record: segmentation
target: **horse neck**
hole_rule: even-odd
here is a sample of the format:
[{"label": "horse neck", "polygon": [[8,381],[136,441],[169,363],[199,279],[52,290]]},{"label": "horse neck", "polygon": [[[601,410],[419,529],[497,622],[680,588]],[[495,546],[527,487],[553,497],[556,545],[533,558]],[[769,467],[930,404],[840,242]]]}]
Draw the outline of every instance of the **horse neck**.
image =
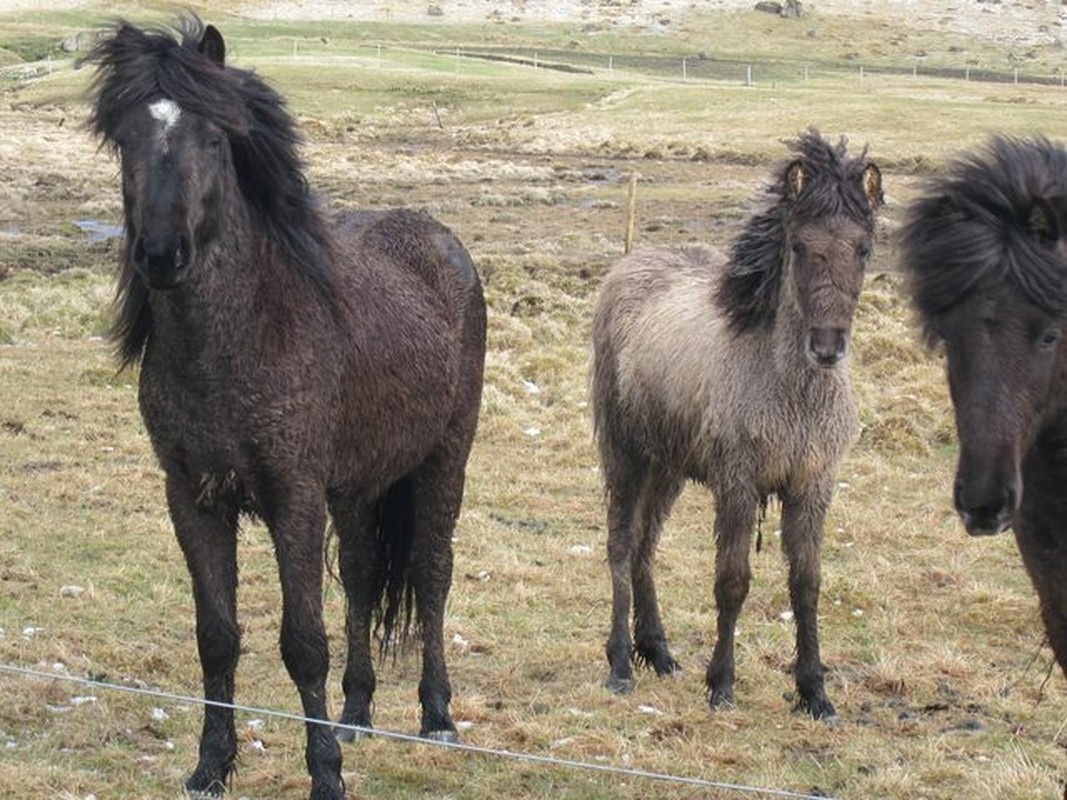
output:
[{"label": "horse neck", "polygon": [[267,287],[263,284],[270,279],[270,259],[261,256],[269,250],[264,236],[253,231],[246,207],[231,204],[231,210],[220,224],[218,235],[203,246],[193,274],[176,290],[165,293],[151,292],[149,297],[152,308],[153,326],[152,337],[160,342],[169,355],[186,363],[208,363],[219,357],[230,363],[232,354],[246,351],[251,339],[257,337],[256,299]]}]

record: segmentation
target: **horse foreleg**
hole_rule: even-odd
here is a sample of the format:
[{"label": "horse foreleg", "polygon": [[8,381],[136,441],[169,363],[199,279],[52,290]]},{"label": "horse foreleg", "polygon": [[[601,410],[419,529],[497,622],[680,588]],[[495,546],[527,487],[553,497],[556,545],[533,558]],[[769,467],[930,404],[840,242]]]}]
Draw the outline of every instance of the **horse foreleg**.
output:
[{"label": "horse foreleg", "polygon": [[795,669],[795,679],[799,697],[798,707],[807,709],[815,720],[836,717],[835,708],[826,696],[818,635],[817,616],[820,588],[820,554],[823,525],[831,494],[830,487],[820,487],[810,493],[794,497],[787,495],[782,498],[782,533],[783,547],[789,562],[789,591],[796,628],[797,659]]},{"label": "horse foreleg", "polygon": [[717,638],[712,658],[706,671],[706,682],[711,709],[718,709],[732,706],[734,702],[735,660],[735,634],[737,621],[748,592],[751,578],[749,555],[752,530],[755,518],[756,499],[741,490],[723,493],[719,498],[715,521],[716,555],[714,591],[717,609]]},{"label": "horse foreleg", "polygon": [[319,495],[303,503],[291,503],[270,508],[264,516],[273,538],[281,581],[283,604],[280,644],[282,657],[291,678],[298,689],[307,723],[306,765],[312,780],[311,799],[316,800],[343,800],[344,794],[341,773],[342,757],[340,747],[328,723],[326,696],[326,680],[329,666],[327,641],[322,616],[323,549],[326,511]]},{"label": "horse foreleg", "polygon": [[[196,611],[196,629],[199,657],[201,662],[205,700],[232,705],[234,694],[234,678],[240,650],[240,633],[236,618],[237,565],[236,561],[237,513],[234,508],[204,510],[196,505],[193,489],[185,481],[167,476],[167,499],[178,542],[184,554],[191,578]],[[224,791],[237,754],[236,736],[232,709],[214,705],[205,705],[197,768],[185,783],[188,791],[208,796],[221,795]]]},{"label": "horse foreleg", "polygon": [[[376,680],[371,653],[371,619],[375,604],[379,565],[376,540],[377,508],[365,502],[343,499],[331,502],[330,507],[338,537],[339,569],[347,600],[346,618],[347,658],[342,684],[345,696],[344,708],[339,720],[342,725],[370,728],[372,724],[371,704],[376,686]],[[336,736],[341,742],[351,742],[366,735],[348,727],[337,729]]]}]

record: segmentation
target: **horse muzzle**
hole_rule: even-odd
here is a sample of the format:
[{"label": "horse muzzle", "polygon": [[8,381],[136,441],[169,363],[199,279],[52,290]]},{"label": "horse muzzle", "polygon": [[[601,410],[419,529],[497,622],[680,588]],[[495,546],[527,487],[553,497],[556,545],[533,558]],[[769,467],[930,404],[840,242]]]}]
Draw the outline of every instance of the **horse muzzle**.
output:
[{"label": "horse muzzle", "polygon": [[1008,530],[1011,526],[1018,504],[1016,491],[1010,486],[1006,486],[1000,491],[987,498],[971,497],[965,484],[957,479],[954,489],[954,505],[968,534],[972,536],[987,536],[996,535]]},{"label": "horse muzzle", "polygon": [[152,289],[163,291],[173,290],[179,286],[186,274],[193,255],[190,241],[184,236],[162,238],[139,237],[133,247],[133,263],[138,272]]},{"label": "horse muzzle", "polygon": [[825,369],[835,368],[844,361],[848,353],[849,339],[849,329],[841,327],[812,327],[809,333],[806,354],[811,363],[820,368]]}]

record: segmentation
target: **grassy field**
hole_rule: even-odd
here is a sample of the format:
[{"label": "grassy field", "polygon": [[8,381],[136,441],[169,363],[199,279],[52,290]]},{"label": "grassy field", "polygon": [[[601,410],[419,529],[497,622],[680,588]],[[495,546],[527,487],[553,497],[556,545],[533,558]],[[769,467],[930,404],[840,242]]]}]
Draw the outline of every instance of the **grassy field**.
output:
[{"label": "grassy field", "polygon": [[[482,418],[471,462],[446,626],[456,719],[468,744],[839,799],[1053,798],[1062,794],[1067,695],[1037,621],[1036,602],[1010,538],[968,540],[950,508],[955,434],[939,356],[921,349],[896,271],[893,232],[924,174],[992,131],[1057,133],[1062,125],[1067,92],[1051,87],[941,80],[927,75],[858,74],[859,61],[908,68],[918,47],[941,66],[1005,67],[1011,54],[991,40],[813,15],[801,26],[741,11],[673,17],[669,30],[584,29],[578,23],[338,22],[232,19],[206,10],[227,36],[232,59],[265,75],[287,96],[305,134],[310,180],[331,206],[424,206],[457,232],[479,264],[489,305],[489,342]],[[789,137],[812,124],[861,146],[883,167],[888,202],[856,326],[854,363],[864,432],[844,465],[826,533],[820,627],[829,688],[842,722],[833,727],[791,712],[793,629],[773,507],[738,634],[737,710],[710,714],[701,683],[713,642],[711,506],[703,491],[687,489],[667,525],[658,563],[664,618],[684,673],[666,682],[640,672],[634,694],[616,698],[603,689],[609,598],[603,507],[586,394],[590,315],[599,277],[622,251],[627,183],[639,173],[637,243],[728,242],[748,212]],[[200,687],[188,578],[164,508],[162,482],[136,408],[136,373],[117,373],[106,334],[118,240],[106,235],[121,217],[117,166],[83,131],[87,74],[57,44],[98,18],[90,9],[0,17],[0,664],[196,697]],[[180,797],[180,783],[195,763],[201,709],[185,703],[0,672],[0,796],[71,799]],[[740,793],[448,752],[377,738],[345,748],[345,778],[353,798],[734,798]],[[278,655],[279,593],[269,536],[254,524],[242,530],[240,605],[245,638],[236,699],[247,706],[293,712],[300,706]],[[249,712],[237,714],[242,743],[234,797],[306,797],[302,724]],[[683,57],[703,51],[788,66],[772,81],[686,79],[623,57]],[[381,664],[375,723],[385,730],[417,731],[417,657]],[[581,75],[456,56],[491,47],[521,54],[574,51],[588,64],[618,56],[618,66]],[[333,660],[331,707],[339,709],[343,603],[339,586],[330,583],[325,597]],[[108,6],[137,19],[164,20],[162,7]],[[1043,49],[1030,62],[1052,73],[1058,56]]]}]

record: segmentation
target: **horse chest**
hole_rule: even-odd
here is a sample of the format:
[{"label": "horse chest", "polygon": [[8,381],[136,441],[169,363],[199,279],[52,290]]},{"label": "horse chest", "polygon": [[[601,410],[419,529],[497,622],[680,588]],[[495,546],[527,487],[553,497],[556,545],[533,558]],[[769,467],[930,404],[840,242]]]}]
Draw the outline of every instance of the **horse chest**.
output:
[{"label": "horse chest", "polygon": [[234,502],[244,510],[254,511],[259,477],[272,468],[271,463],[292,459],[302,450],[294,434],[305,426],[294,427],[284,404],[266,402],[261,393],[251,388],[242,391],[234,384],[223,379],[196,378],[153,369],[147,363],[140,384],[140,410],[157,454],[167,473],[176,471],[193,482],[198,505],[209,506],[221,501]]},{"label": "horse chest", "polygon": [[[721,464],[730,464],[738,471],[729,478],[755,484],[763,494],[775,493],[781,488],[802,486],[836,468],[859,430],[854,400],[847,384],[811,391],[796,391],[796,386],[783,388],[768,384],[758,387],[752,402],[723,404],[724,413],[710,420],[703,432],[704,441],[694,450],[698,457],[695,463],[714,470]],[[707,475],[708,482],[716,483],[716,476]]]}]

